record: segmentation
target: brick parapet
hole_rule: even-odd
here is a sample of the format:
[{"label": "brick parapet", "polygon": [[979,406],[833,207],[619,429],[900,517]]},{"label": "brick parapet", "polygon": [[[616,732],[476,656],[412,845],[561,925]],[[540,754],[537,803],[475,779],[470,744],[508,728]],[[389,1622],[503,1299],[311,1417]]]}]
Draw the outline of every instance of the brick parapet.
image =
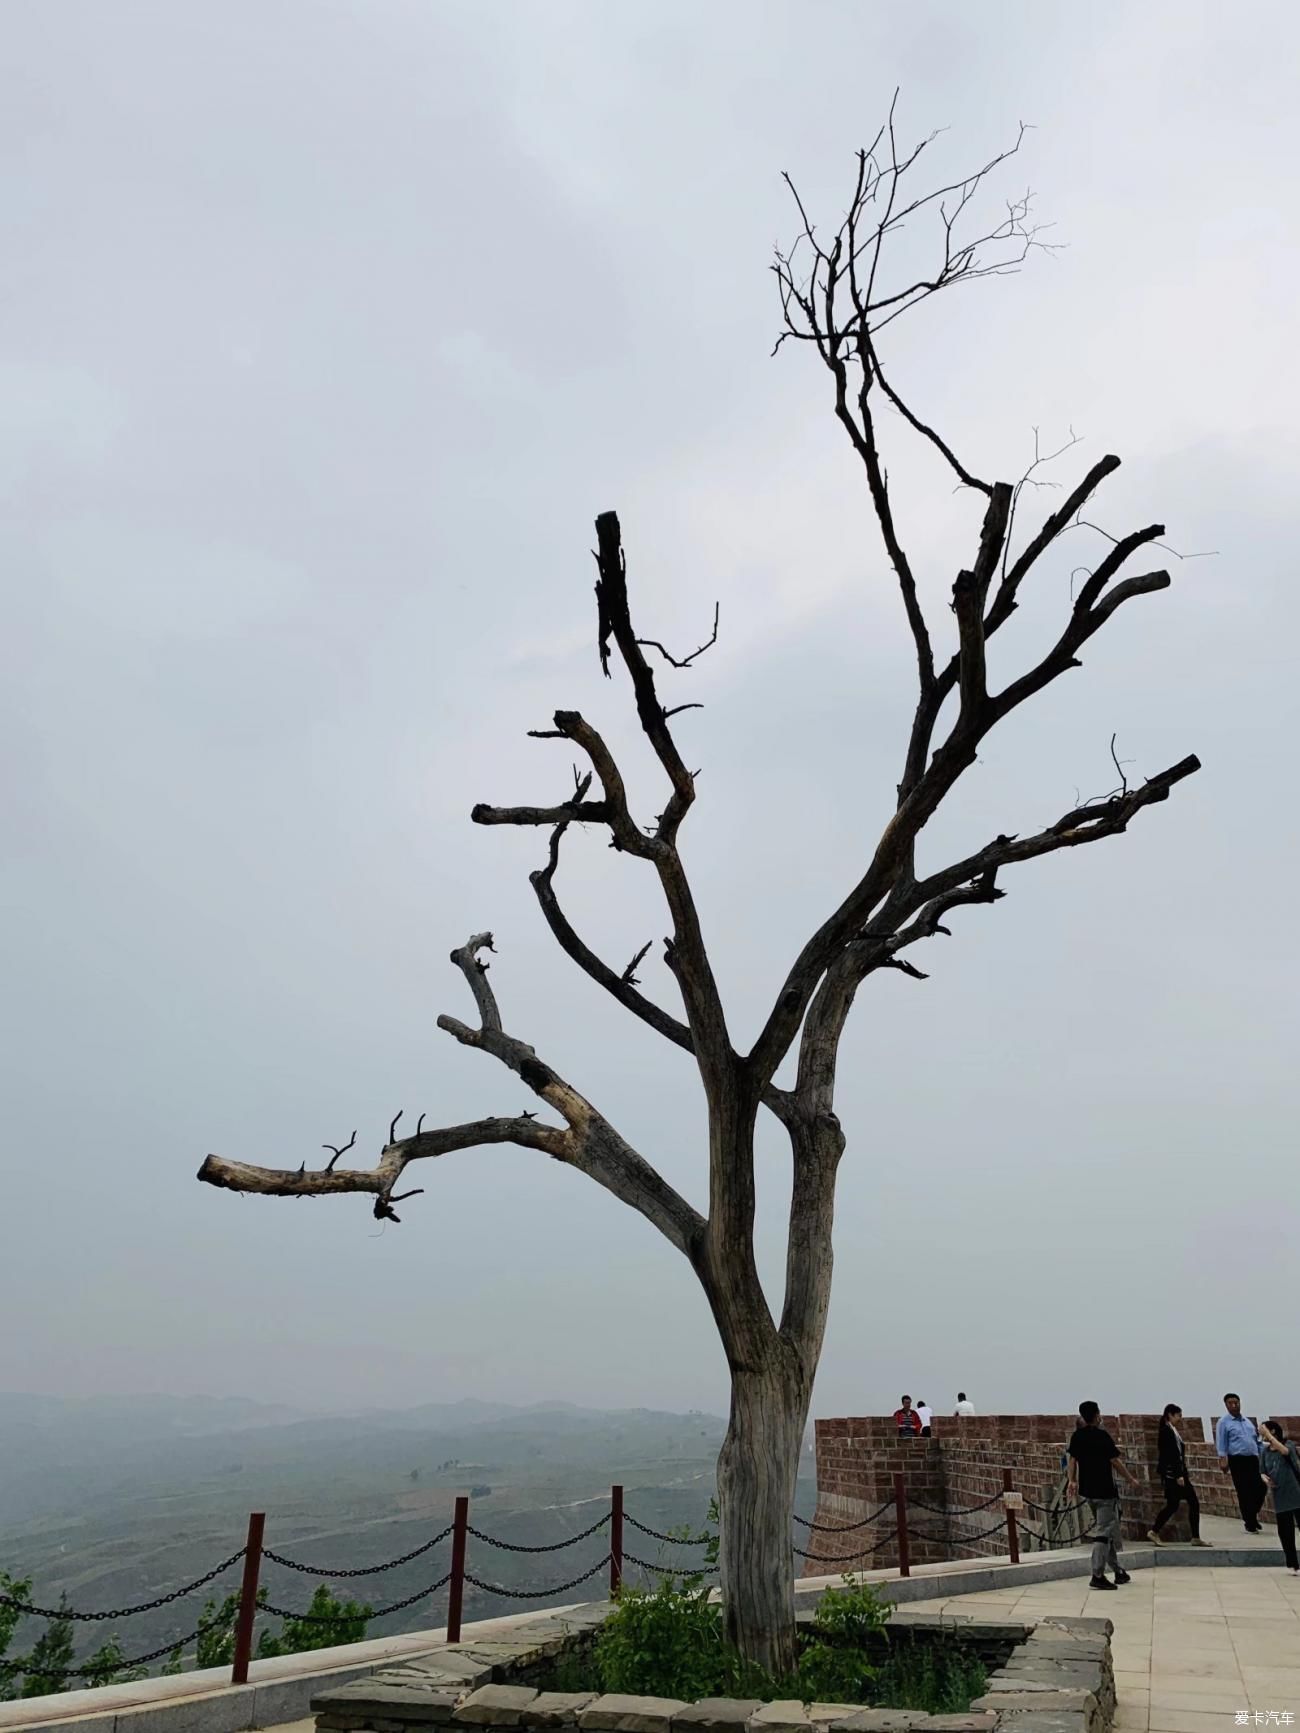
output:
[{"label": "brick parapet", "polygon": [[[831,1531],[872,1519],[855,1532],[811,1532],[802,1575],[897,1565],[894,1477],[901,1474],[908,1499],[912,1562],[1006,1554],[1007,1541],[998,1504],[971,1511],[1002,1492],[1004,1469],[1031,1506],[1020,1518],[1023,1552],[1038,1550],[1048,1508],[1057,1508],[1067,1443],[1078,1422],[1075,1414],[935,1417],[930,1438],[900,1437],[891,1416],[858,1416],[818,1420],[815,1424],[818,1500],[815,1522]],[[1157,1469],[1158,1413],[1102,1416],[1139,1486],[1122,1485],[1125,1538],[1143,1539],[1164,1499]],[[1200,1416],[1185,1415],[1182,1428],[1190,1474],[1205,1514],[1237,1516],[1232,1481],[1222,1472]],[[1184,1508],[1165,1530],[1171,1540],[1190,1534]],[[1058,1541],[1079,1531],[1067,1517],[1055,1532]],[[1300,1421],[1282,1417],[1291,1436],[1300,1435]]]}]

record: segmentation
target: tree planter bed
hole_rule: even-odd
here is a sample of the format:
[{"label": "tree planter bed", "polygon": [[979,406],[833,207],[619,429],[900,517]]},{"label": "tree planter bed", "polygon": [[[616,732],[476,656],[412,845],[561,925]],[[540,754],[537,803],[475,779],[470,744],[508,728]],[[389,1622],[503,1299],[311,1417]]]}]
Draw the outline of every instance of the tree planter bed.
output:
[{"label": "tree planter bed", "polygon": [[311,1702],[318,1733],[433,1733],[433,1729],[543,1729],[561,1733],[776,1733],[1047,1733],[1109,1733],[1115,1714],[1115,1688],[1110,1648],[1111,1622],[1105,1619],[978,1620],[898,1609],[891,1619],[880,1650],[957,1639],[990,1669],[987,1691],[965,1712],[932,1716],[919,1710],[826,1703],[719,1698],[687,1703],[674,1699],[551,1688],[551,1681],[571,1677],[610,1610],[606,1602],[499,1630],[490,1642],[467,1642],[320,1694]]}]

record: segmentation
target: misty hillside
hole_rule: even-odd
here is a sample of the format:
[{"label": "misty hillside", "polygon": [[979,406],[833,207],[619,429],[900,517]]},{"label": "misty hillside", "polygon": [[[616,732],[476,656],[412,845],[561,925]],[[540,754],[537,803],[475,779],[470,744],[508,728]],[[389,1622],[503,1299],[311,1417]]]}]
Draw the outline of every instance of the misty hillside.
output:
[{"label": "misty hillside", "polygon": [[[566,1539],[595,1520],[614,1480],[625,1484],[628,1512],[653,1530],[699,1529],[707,1513],[725,1421],[706,1414],[587,1410],[559,1402],[519,1408],[471,1401],[313,1417],[248,1401],[169,1398],[60,1399],[2,1395],[0,1404],[0,1568],[33,1578],[35,1597],[47,1605],[64,1591],[78,1608],[97,1609],[151,1598],[197,1576],[242,1544],[249,1510],[267,1512],[266,1545],[324,1569],[319,1578],[267,1568],[274,1603],[305,1607],[316,1579],[404,1554],[449,1523],[456,1494],[472,1494],[471,1521],[488,1534],[532,1547]],[[570,1579],[601,1556],[602,1536],[555,1554],[514,1554],[471,1541],[471,1571],[504,1588],[539,1589]],[[130,1622],[119,1631],[129,1655],[185,1635],[198,1622],[203,1595]],[[446,1544],[425,1557],[360,1584],[370,1605],[399,1599],[444,1574]],[[372,1634],[421,1629],[442,1622],[446,1591],[372,1627]],[[626,1550],[649,1560],[695,1558],[630,1530]],[[522,1604],[469,1590],[467,1619]],[[814,1514],[813,1459],[808,1452],[797,1510]]]}]

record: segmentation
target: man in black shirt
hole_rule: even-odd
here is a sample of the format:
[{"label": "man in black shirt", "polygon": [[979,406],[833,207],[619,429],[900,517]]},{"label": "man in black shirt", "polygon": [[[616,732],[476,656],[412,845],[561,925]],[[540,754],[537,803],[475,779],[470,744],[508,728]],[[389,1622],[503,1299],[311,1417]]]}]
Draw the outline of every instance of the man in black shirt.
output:
[{"label": "man in black shirt", "polygon": [[[1121,1543],[1121,1506],[1113,1472],[1116,1468],[1134,1486],[1139,1483],[1122,1459],[1112,1437],[1100,1426],[1100,1408],[1094,1401],[1085,1401],[1078,1406],[1082,1424],[1073,1434],[1068,1449],[1069,1463],[1067,1497],[1072,1500],[1082,1497],[1090,1502],[1094,1511],[1091,1588],[1109,1591],[1132,1580],[1119,1564],[1118,1549]],[[1104,1575],[1108,1561],[1115,1573],[1113,1582]]]}]

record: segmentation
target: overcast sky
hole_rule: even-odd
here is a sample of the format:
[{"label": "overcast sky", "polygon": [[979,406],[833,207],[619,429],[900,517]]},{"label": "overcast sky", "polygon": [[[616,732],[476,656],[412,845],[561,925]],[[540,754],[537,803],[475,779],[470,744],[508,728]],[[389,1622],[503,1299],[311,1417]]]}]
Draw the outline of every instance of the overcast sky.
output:
[{"label": "overcast sky", "polygon": [[[398,1107],[448,1122],[528,1105],[517,1080],[434,1029],[469,1007],[449,948],[491,926],[505,1024],[571,1078],[698,1204],[706,1198],[701,1106],[691,1063],[602,996],[551,944],[527,884],[545,835],[471,827],[471,803],[563,799],[572,753],[525,737],[558,707],[582,708],[620,746],[647,818],[663,803],[622,682],[602,682],[594,649],[592,518],[620,511],[641,629],[689,648],[722,606],[719,647],[667,687],[700,786],[683,840],[738,1040],[751,1040],[798,945],[856,877],[888,811],[910,705],[909,647],[863,486],[812,355],[770,348],[779,323],[770,248],[794,232],[782,170],[832,223],[897,84],[906,138],[939,128],[934,174],[967,170],[1035,123],[985,209],[1032,186],[1065,251],[940,300],[891,331],[892,376],[979,473],[1016,478],[1034,451],[1082,439],[1049,473],[1068,485],[1107,450],[1125,459],[1091,514],[1110,531],[1167,523],[1175,587],[1124,610],[1071,676],[997,734],[922,850],[929,867],[1113,787],[1109,736],[1137,778],[1197,751],[1205,769],[1119,839],[1014,869],[998,906],[960,911],[923,958],[925,984],[887,973],[863,992],[843,1050],[836,1288],[814,1413],[880,1412],[905,1388],[945,1409],[962,1385],[983,1409],[1213,1407],[1227,1385],[1260,1410],[1300,1408],[1286,1306],[1296,1227],[1296,466],[1297,24],[1283,5],[996,6],[245,0],[9,0],[1,34],[4,243],[0,295],[0,510],[5,1180],[0,1235],[0,1386],[51,1392],[196,1391],[330,1405],[478,1397],[724,1409],[725,1370],[695,1278],[650,1227],[581,1177],[529,1152],[489,1148],[426,1165],[401,1227],[378,1227],[364,1198],[295,1202],[233,1197],[194,1183],[205,1152],[293,1168],[351,1133],[374,1156]],[[979,510],[888,423],[901,528],[945,644],[952,574],[971,557]],[[589,835],[568,848],[559,884],[575,921],[617,965],[667,929],[646,874]],[[996,671],[1024,662],[1069,607],[1070,570],[1105,545],[1082,529],[1038,573]],[[788,1160],[770,1131],[761,1149],[763,1267],[779,1276]],[[674,1005],[656,941],[644,984]]]}]

